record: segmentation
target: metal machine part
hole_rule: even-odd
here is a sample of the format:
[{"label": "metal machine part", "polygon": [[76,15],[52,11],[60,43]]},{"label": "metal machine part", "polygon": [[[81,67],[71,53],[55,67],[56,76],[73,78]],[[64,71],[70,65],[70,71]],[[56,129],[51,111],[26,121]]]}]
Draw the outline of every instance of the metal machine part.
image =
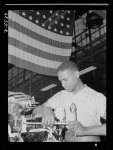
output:
[{"label": "metal machine part", "polygon": [[[28,118],[27,118],[23,115],[19,116],[15,115],[17,116],[13,116],[12,124],[11,125],[11,121],[8,126],[11,127],[7,129],[9,129],[9,136],[12,140],[12,138],[16,139],[17,135],[23,139],[23,142],[25,139],[25,142],[29,142],[30,140],[35,142],[37,141],[41,142],[46,141],[46,142],[53,141],[61,141],[63,138],[62,131],[63,127],[64,129],[65,123],[55,122],[55,124],[51,127],[48,126],[44,128],[41,122],[38,122],[32,118],[32,116]],[[15,141],[14,139],[13,141]],[[41,141],[42,140],[44,141]]]},{"label": "metal machine part", "polygon": [[63,122],[59,122],[57,118],[56,120],[57,120],[54,125],[50,128],[49,126],[45,128],[42,124],[41,122],[41,118],[33,118],[32,113],[31,113],[34,108],[38,106],[36,105],[39,103],[35,102],[35,101],[34,97],[32,97],[23,93],[19,92],[10,92],[12,91],[8,92],[8,138],[9,142],[61,142],[63,138],[62,131],[63,129],[66,125],[67,124]]},{"label": "metal machine part", "polygon": [[39,102],[36,102],[34,97],[32,97],[21,92],[14,92],[8,91],[8,113],[15,114],[19,114],[24,113],[25,115],[25,113],[30,111],[30,110],[34,109]]}]

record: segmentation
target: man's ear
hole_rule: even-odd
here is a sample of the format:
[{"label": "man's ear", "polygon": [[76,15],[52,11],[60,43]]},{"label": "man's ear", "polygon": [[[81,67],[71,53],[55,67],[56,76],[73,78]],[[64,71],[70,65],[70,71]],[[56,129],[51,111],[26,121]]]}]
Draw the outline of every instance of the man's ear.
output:
[{"label": "man's ear", "polygon": [[80,74],[79,71],[75,71],[74,74],[75,74],[78,79]]}]

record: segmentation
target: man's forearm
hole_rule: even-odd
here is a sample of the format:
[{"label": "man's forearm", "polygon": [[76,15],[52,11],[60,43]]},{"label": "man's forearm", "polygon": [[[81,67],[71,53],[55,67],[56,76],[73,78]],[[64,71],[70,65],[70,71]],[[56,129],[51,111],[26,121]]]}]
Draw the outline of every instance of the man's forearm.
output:
[{"label": "man's forearm", "polygon": [[38,106],[34,109],[32,113],[35,117],[37,114],[40,118],[43,114],[44,112],[44,106],[40,105]]},{"label": "man's forearm", "polygon": [[52,112],[52,108],[46,106],[42,104],[42,105],[37,106],[33,111],[32,114],[38,117],[43,117],[41,116],[50,112]]},{"label": "man's forearm", "polygon": [[103,125],[89,127],[86,127],[85,134],[86,135],[101,135],[106,136],[106,124],[101,124]]}]

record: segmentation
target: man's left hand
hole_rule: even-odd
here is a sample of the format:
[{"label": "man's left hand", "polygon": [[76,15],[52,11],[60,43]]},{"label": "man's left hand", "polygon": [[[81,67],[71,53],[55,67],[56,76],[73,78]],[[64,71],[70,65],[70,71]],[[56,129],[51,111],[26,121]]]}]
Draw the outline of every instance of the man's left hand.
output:
[{"label": "man's left hand", "polygon": [[74,122],[70,122],[68,126],[71,131],[72,129],[73,133],[74,131],[77,136],[81,136],[86,135],[86,131],[87,127],[83,126],[80,122],[76,121],[72,121]]}]

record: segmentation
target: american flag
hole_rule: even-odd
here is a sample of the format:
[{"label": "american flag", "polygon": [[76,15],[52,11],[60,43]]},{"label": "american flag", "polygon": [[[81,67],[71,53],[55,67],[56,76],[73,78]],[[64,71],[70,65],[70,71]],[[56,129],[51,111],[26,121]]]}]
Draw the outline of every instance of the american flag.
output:
[{"label": "american flag", "polygon": [[71,54],[72,41],[74,22],[74,11],[72,10],[14,10],[16,11],[9,10],[8,13],[8,63],[14,64],[15,66],[33,71],[42,74],[56,76],[56,70],[62,62],[69,60],[69,58]]}]

